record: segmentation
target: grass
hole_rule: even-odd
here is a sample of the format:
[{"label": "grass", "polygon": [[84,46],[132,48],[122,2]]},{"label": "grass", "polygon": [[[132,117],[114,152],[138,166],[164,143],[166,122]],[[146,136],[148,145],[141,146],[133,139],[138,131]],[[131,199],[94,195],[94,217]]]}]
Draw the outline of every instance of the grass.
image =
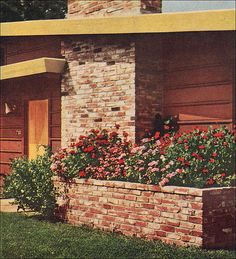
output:
[{"label": "grass", "polygon": [[54,223],[37,219],[35,216],[29,216],[13,213],[0,213],[1,229],[1,245],[0,258],[41,258],[66,258],[70,259],[75,258],[100,258],[104,259],[109,258],[115,259],[120,258],[124,259],[129,258],[143,258],[147,259],[151,258],[170,259],[202,259],[207,258],[212,259],[216,258],[223,259],[235,258],[235,253],[232,251],[216,250],[218,251],[208,251],[195,248],[181,248],[164,244],[160,242],[154,242],[133,238],[125,237],[120,235],[104,232],[83,227],[76,227],[61,223]]}]

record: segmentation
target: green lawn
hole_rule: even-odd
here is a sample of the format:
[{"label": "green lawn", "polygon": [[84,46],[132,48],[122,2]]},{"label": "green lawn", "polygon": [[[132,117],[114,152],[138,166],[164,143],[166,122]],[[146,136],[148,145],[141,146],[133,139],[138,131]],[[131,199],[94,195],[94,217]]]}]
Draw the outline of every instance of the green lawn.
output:
[{"label": "green lawn", "polygon": [[207,251],[194,248],[178,248],[174,246],[166,245],[160,242],[152,242],[134,238],[130,238],[119,235],[107,233],[82,227],[75,227],[61,223],[51,223],[46,221],[38,220],[36,217],[20,215],[15,213],[0,213],[1,229],[1,249],[0,258],[63,258],[100,258],[104,259],[109,258],[143,258],[147,259],[152,258],[158,258],[163,259],[167,258],[180,259],[186,259],[197,258],[201,259],[208,258],[210,259],[215,258],[224,259],[235,258],[234,251]]}]

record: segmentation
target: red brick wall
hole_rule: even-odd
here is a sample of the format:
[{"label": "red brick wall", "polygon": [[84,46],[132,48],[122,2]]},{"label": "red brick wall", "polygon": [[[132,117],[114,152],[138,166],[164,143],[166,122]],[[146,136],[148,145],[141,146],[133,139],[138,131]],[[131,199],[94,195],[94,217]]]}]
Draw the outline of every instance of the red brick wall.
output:
[{"label": "red brick wall", "polygon": [[235,188],[226,188],[202,189],[179,187],[172,186],[161,188],[157,186],[124,182],[106,181],[78,179],[71,183],[66,185],[55,178],[55,185],[60,187],[61,190],[68,187],[68,199],[59,199],[60,207],[60,216],[68,222],[72,224],[80,225],[85,224],[101,229],[154,240],[161,240],[167,243],[181,245],[191,245],[207,247],[221,247],[232,246],[235,241],[234,210],[234,201],[233,196],[235,192]]},{"label": "red brick wall", "polygon": [[62,83],[62,92],[65,94],[62,98],[62,135],[63,145],[75,139],[80,135],[93,128],[107,128],[114,127],[116,123],[120,124],[122,130],[129,132],[132,139],[134,139],[135,129],[135,48],[135,44],[131,36],[122,37],[118,36],[109,37],[108,35],[103,37],[77,38],[67,38],[64,42],[62,52],[68,62],[68,68],[63,76]]},{"label": "red brick wall", "polygon": [[76,18],[92,16],[103,16],[126,15],[133,15],[141,13],[156,13],[161,11],[161,0],[108,0],[102,1],[92,0],[88,1],[84,0],[68,0],[68,18]]}]

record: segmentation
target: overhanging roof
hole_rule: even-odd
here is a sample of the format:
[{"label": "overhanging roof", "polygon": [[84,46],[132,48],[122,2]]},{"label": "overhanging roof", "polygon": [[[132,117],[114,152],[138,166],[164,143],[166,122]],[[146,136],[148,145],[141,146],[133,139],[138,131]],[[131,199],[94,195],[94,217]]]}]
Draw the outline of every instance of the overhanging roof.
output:
[{"label": "overhanging roof", "polygon": [[147,33],[170,32],[204,31],[220,31],[235,30],[235,10],[215,10],[213,11],[201,11],[195,12],[173,13],[152,14],[144,15],[145,14],[134,16],[124,16],[100,18],[85,18],[73,20],[72,19],[54,20],[27,21],[23,22],[19,22],[1,23],[1,31],[0,29],[1,36],[22,36],[45,35],[71,35],[94,34],[113,34],[136,33]]},{"label": "overhanging roof", "polygon": [[20,62],[8,65],[2,66],[0,68],[0,80],[2,80],[20,77],[27,76],[44,73],[60,73],[64,70],[65,61],[64,59],[60,59],[43,57],[44,58],[39,58],[37,59]]}]

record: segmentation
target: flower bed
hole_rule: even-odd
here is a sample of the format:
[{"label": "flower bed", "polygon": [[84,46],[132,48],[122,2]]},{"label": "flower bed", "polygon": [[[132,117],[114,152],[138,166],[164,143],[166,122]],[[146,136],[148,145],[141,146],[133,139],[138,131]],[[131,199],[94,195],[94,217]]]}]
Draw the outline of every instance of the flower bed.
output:
[{"label": "flower bed", "polygon": [[156,185],[123,182],[117,181],[105,181],[89,179],[75,179],[69,183],[61,178],[55,177],[54,181],[55,185],[64,193],[64,187],[67,191],[66,196],[62,195],[61,199],[58,200],[60,205],[58,211],[58,215],[69,223],[79,225],[87,224],[93,227],[128,235],[146,238],[154,240],[161,240],[167,243],[171,243],[179,245],[193,245],[208,248],[220,248],[233,247],[235,243],[235,187],[230,187],[201,189],[186,187],[178,187],[172,186],[160,187]]},{"label": "flower bed", "polygon": [[218,129],[209,129],[205,131],[197,129],[191,132],[186,133],[166,134],[161,137],[159,131],[154,136],[143,139],[139,145],[133,145],[128,139],[128,134],[124,131],[121,137],[116,131],[110,132],[103,130],[93,130],[86,136],[80,136],[76,142],[71,144],[68,148],[63,148],[53,155],[51,168],[54,173],[66,179],[79,178],[90,178],[104,180],[119,180],[151,184],[185,186],[202,188],[205,187],[230,186],[234,183],[235,177],[235,171],[234,160],[235,146],[234,135],[227,128],[223,127]]},{"label": "flower bed", "polygon": [[[56,174],[55,185],[61,189],[63,198],[59,207],[58,214],[61,218],[73,224],[88,224],[92,226],[107,230],[150,239],[159,239],[165,242],[180,245],[194,245],[209,248],[222,248],[234,246],[235,236],[234,200],[235,187],[222,187],[233,185],[235,180],[234,167],[234,159],[235,143],[233,133],[225,128],[202,130],[197,129],[187,133],[166,134],[162,137],[158,131],[154,136],[149,136],[143,139],[139,145],[132,145],[125,131],[121,137],[116,131],[110,132],[103,130],[93,130],[86,136],[80,136],[77,142],[73,143],[67,148],[63,148],[53,155],[51,169]],[[184,186],[186,187],[177,187],[172,185]],[[220,186],[220,188],[206,188]]]}]

